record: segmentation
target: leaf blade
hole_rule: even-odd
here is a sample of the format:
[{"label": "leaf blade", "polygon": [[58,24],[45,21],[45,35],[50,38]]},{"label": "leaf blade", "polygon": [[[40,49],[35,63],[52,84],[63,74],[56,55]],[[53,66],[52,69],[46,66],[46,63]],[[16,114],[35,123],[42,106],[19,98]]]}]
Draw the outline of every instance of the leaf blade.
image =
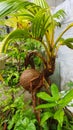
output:
[{"label": "leaf blade", "polygon": [[42,126],[45,121],[49,119],[49,118],[53,116],[54,115],[50,112],[46,112],[42,115],[44,116],[42,117],[40,125]]}]

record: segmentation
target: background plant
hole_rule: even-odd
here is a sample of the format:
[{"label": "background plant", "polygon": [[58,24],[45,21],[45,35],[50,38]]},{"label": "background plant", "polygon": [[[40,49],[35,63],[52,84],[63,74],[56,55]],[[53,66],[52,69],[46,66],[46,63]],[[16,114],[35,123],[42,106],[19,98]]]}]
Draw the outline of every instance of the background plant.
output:
[{"label": "background plant", "polygon": [[[50,130],[56,130],[54,129],[60,130],[65,129],[66,127],[66,129],[71,129],[73,121],[73,117],[72,117],[71,113],[66,113],[69,112],[65,110],[67,110],[66,107],[72,100],[73,98],[73,89],[70,90],[70,88],[65,94],[65,96],[63,93],[63,95],[58,91],[58,87],[54,84],[52,84],[51,87],[51,94],[52,94],[51,96],[49,95],[45,92],[41,92],[36,95],[43,100],[44,100],[44,103],[38,106],[37,105],[37,109],[41,109],[42,111],[41,124],[42,128],[44,126],[43,124],[47,122],[45,121],[49,121],[46,123],[49,123],[49,126],[48,126]],[[68,128],[67,128],[67,124],[66,124],[69,120],[69,124]],[[51,125],[52,123],[52,127]]]},{"label": "background plant", "polygon": [[[41,44],[40,43],[35,41],[35,45],[34,42],[34,40],[29,39],[24,43],[22,40],[21,42],[16,40],[16,41],[11,42],[11,43],[7,50],[8,58],[7,62],[6,63],[4,71],[3,69],[2,72],[4,80],[5,81],[7,85],[11,87],[12,86],[17,86],[17,85],[19,82],[19,78],[22,72],[25,68],[25,60],[26,56],[28,53],[29,52],[33,50],[43,51],[43,47],[39,45]],[[42,63],[41,59],[37,57],[34,57],[34,61],[36,65],[36,67],[39,71],[39,67],[41,70]],[[30,44],[30,40],[32,43],[33,44]],[[29,65],[28,67],[30,67]]]},{"label": "background plant", "polygon": [[[23,101],[25,100],[24,97],[24,92],[22,88],[21,87],[17,88],[5,88],[4,85],[0,85],[0,91],[2,88],[3,92],[1,93],[0,94],[0,129],[3,130],[3,129],[6,130],[6,129],[9,130],[13,130],[11,129],[18,130],[16,129],[20,130],[20,129],[22,130],[27,129],[36,130],[36,126],[37,122],[34,115],[32,107],[31,104],[30,106],[31,100],[30,100],[27,102]],[[3,89],[4,87],[4,91]]]}]

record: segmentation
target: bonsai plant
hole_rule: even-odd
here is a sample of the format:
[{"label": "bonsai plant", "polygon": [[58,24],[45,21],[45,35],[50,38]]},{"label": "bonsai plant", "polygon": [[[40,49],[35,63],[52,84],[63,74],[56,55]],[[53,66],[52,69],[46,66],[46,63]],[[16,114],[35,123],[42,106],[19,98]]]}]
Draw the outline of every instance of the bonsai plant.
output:
[{"label": "bonsai plant", "polygon": [[[30,64],[32,68],[32,69],[30,69],[29,68],[30,72],[26,80],[26,76],[27,76],[25,72],[23,72],[20,79],[21,79],[20,84],[26,89],[31,90],[33,101],[34,108],[36,106],[35,99],[35,97],[37,90],[43,86],[46,86],[50,85],[49,76],[53,74],[54,73],[56,56],[58,50],[61,45],[65,45],[72,49],[73,49],[73,44],[72,46],[73,38],[70,38],[66,39],[62,38],[63,34],[67,31],[72,27],[73,27],[73,23],[68,26],[59,36],[56,40],[55,42],[54,38],[55,28],[58,26],[60,26],[60,23],[56,21],[61,17],[64,17],[65,13],[63,10],[59,10],[57,13],[53,14],[52,15],[51,10],[45,0],[34,0],[34,2],[25,1],[21,0],[23,1],[18,0],[16,3],[14,0],[8,0],[6,1],[4,0],[0,2],[1,9],[0,10],[0,17],[7,15],[11,16],[10,17],[8,20],[12,18],[14,19],[15,17],[15,23],[14,30],[9,33],[2,42],[2,52],[6,53],[7,50],[9,45],[10,45],[10,42],[15,39],[24,39],[24,42],[28,39],[34,40],[39,42],[40,44],[44,46],[45,52],[44,56],[40,53],[36,51],[33,51],[29,53],[26,57],[25,67],[27,67],[29,63]],[[40,57],[43,62],[44,66],[42,72],[38,72],[35,69],[35,66],[32,66],[32,62],[34,64],[32,59],[33,55]],[[28,85],[27,85],[28,81],[29,81],[29,87]],[[35,83],[39,80],[38,84]],[[25,80],[26,82],[26,86],[24,83]],[[33,79],[33,77],[34,73],[35,75]],[[10,12],[12,13],[14,14],[10,14]],[[35,71],[33,71],[31,70],[33,69]],[[21,77],[25,77],[25,79],[23,78]],[[31,79],[30,82],[29,79],[30,79]],[[27,69],[26,72],[28,71]],[[34,84],[36,85],[33,85]]]},{"label": "bonsai plant", "polygon": [[[44,58],[41,53],[40,56],[43,61],[44,65],[44,71],[43,69],[44,76],[48,83],[48,77],[53,74],[55,67],[55,63],[56,55],[58,50],[61,45],[65,45],[69,47],[69,48],[73,48],[73,45],[71,43],[73,42],[73,38],[63,39],[62,37],[65,32],[70,28],[73,26],[73,23],[68,26],[60,35],[56,40],[55,42],[54,37],[55,28],[58,26],[60,26],[60,23],[55,20],[61,18],[59,17],[64,17],[65,13],[63,10],[59,10],[56,14],[52,14],[51,11],[50,7],[48,5],[45,0],[43,2],[42,0],[40,1],[34,0],[34,3],[27,1],[20,1],[15,2],[12,0],[8,1],[4,1],[0,3],[0,4],[4,4],[3,8],[1,8],[0,14],[1,17],[10,13],[10,10],[14,12],[14,14],[10,17],[16,17],[16,25],[17,25],[15,29],[10,33],[5,38],[2,42],[3,46],[2,48],[2,52],[6,52],[8,46],[11,40],[18,38],[24,38],[25,41],[29,38],[33,40],[34,39],[38,41],[44,46],[45,50]],[[35,52],[34,52],[28,56],[29,60],[34,54],[39,56],[39,53],[35,54]],[[9,10],[5,7],[7,6],[9,9]],[[30,22],[30,26],[27,25],[29,25]],[[23,3],[23,7],[22,5]],[[27,26],[25,26],[26,24]]]}]

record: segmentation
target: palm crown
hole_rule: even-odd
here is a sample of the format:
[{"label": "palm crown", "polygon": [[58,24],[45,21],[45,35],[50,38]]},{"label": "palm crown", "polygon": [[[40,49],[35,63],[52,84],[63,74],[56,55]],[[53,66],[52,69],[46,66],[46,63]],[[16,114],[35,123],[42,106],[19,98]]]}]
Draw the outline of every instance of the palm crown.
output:
[{"label": "palm crown", "polygon": [[[55,42],[55,39],[54,41],[55,28],[58,26],[60,26],[60,23],[56,20],[62,17],[64,17],[65,13],[63,10],[60,10],[58,11],[54,14],[51,13],[51,10],[49,6],[46,2],[45,0],[34,0],[34,2],[30,2],[25,0],[18,0],[17,2],[14,0],[2,0],[0,3],[0,16],[1,18],[7,15],[9,15],[9,18],[6,22],[5,20],[5,24],[10,26],[13,27],[13,31],[10,32],[10,34],[8,34],[2,42],[2,51],[5,52],[6,52],[8,46],[11,40],[18,38],[24,38],[25,40],[29,38],[34,39],[38,41],[44,46],[46,54],[46,60],[40,55],[40,56],[44,63],[46,67],[45,72],[48,72],[48,76],[52,74],[54,72],[55,64],[56,55],[58,50],[61,45],[67,45],[68,47],[73,49],[73,44],[72,46],[73,38],[70,38],[66,39],[62,38],[63,34],[70,28],[73,26],[73,23],[68,26],[67,27],[58,37]],[[12,24],[11,22],[12,20]]]}]

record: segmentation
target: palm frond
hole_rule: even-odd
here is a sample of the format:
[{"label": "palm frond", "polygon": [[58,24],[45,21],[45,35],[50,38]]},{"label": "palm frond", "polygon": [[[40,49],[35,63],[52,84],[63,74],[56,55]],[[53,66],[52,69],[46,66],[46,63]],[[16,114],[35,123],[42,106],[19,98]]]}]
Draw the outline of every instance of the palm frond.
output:
[{"label": "palm frond", "polygon": [[49,6],[47,2],[45,1],[47,0],[34,0],[34,4],[35,3],[41,7],[44,8],[48,8]]},{"label": "palm frond", "polygon": [[40,38],[38,37],[42,38],[44,35],[47,29],[50,25],[51,24],[49,20],[50,16],[49,10],[48,13],[46,9],[42,9],[39,11],[38,12],[35,16],[33,20],[32,27],[32,33],[35,38]]},{"label": "palm frond", "polygon": [[68,25],[65,29],[58,37],[55,42],[55,46],[56,46],[62,37],[69,29],[73,27],[73,23],[72,23]]},{"label": "palm frond", "polygon": [[68,38],[64,40],[62,44],[63,45],[65,45],[71,49],[73,49],[73,38]]},{"label": "palm frond", "polygon": [[61,9],[58,11],[54,14],[53,13],[53,18],[57,19],[64,18],[66,14],[64,10]]},{"label": "palm frond", "polygon": [[30,12],[35,15],[39,10],[40,8],[41,10],[41,6],[36,4],[37,3],[34,3],[30,2],[29,6],[26,7],[26,9]]},{"label": "palm frond", "polygon": [[15,29],[17,30],[13,30],[9,35],[8,34],[6,38],[5,36],[5,38],[2,42],[2,46],[3,44],[2,48],[2,52],[5,52],[6,53],[7,48],[10,42],[11,41],[15,39],[18,39],[23,38],[25,40],[30,37],[30,35],[27,29],[25,30],[19,29]]},{"label": "palm frond", "polygon": [[25,12],[23,13],[17,14],[17,16],[23,16],[24,18],[25,21],[26,19],[32,22],[34,17],[34,15],[30,13],[30,12],[25,10]]},{"label": "palm frond", "polygon": [[7,15],[15,12],[21,9],[23,9],[29,6],[34,5],[34,4],[28,1],[24,0],[16,0],[18,1],[12,0],[3,0],[5,1],[1,1],[0,4],[0,17],[3,17]]},{"label": "palm frond", "polygon": [[30,4],[30,5],[23,9],[22,9],[19,11],[18,12],[17,16],[24,16],[24,19],[28,19],[28,20],[32,21],[32,20],[37,12],[41,9],[41,7],[36,5],[37,4],[31,3]]}]

